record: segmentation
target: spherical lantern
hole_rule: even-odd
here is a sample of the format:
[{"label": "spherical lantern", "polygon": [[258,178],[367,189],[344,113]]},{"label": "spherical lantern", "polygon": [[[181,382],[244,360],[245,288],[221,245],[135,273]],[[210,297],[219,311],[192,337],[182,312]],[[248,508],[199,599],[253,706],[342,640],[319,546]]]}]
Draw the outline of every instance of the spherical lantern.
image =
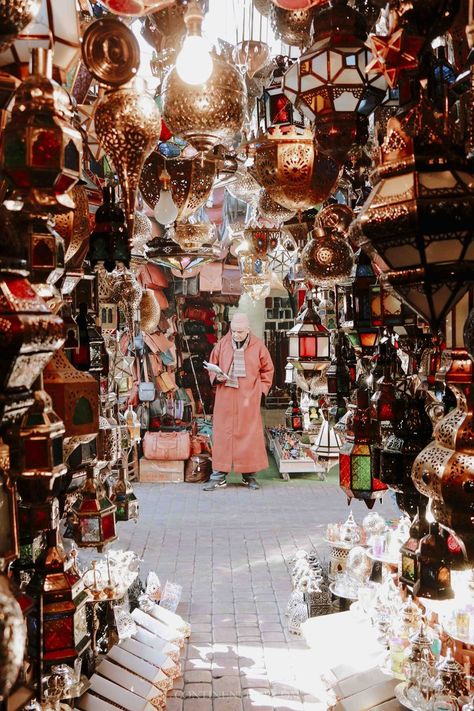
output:
[{"label": "spherical lantern", "polygon": [[472,226],[474,218],[474,191],[472,187],[472,176],[464,160],[450,150],[445,137],[442,123],[438,123],[431,105],[425,101],[401,118],[392,118],[388,121],[386,138],[380,152],[380,164],[375,173],[375,186],[351,228],[351,235],[378,265],[384,277],[402,300],[430,324],[436,333],[445,317],[467,290],[474,271],[474,244],[472,238]]},{"label": "spherical lantern", "polygon": [[161,133],[161,115],[153,98],[143,91],[143,87],[137,82],[133,87],[123,88],[107,93],[97,104],[95,112],[95,128],[100,145],[112,161],[119,178],[127,223],[130,247],[132,247],[136,197],[141,172],[146,158],[153,148]]},{"label": "spherical lantern", "polygon": [[260,187],[255,179],[248,170],[241,168],[235,173],[233,180],[226,185],[226,189],[233,198],[254,206],[259,201]]},{"label": "spherical lantern", "polygon": [[336,185],[340,170],[339,165],[331,157],[319,153],[315,147],[311,130],[297,129],[294,125],[284,127],[275,127],[261,138],[257,139],[254,144],[255,158],[252,174],[273,200],[289,210],[306,210],[317,206],[327,198]]},{"label": "spherical lantern", "polygon": [[2,51],[11,45],[16,36],[31,22],[33,21],[40,9],[40,0],[23,0],[19,2],[16,0],[4,0],[0,5],[0,51]]},{"label": "spherical lantern", "polygon": [[174,231],[173,240],[180,245],[183,250],[190,251],[199,251],[205,245],[209,245],[214,242],[216,237],[215,228],[212,223],[179,223]]},{"label": "spherical lantern", "polygon": [[280,225],[285,222],[291,219],[295,216],[296,212],[295,210],[290,210],[280,205],[272,199],[264,189],[261,189],[259,193],[257,210],[260,217],[276,225]]},{"label": "spherical lantern", "polygon": [[311,234],[311,238],[301,254],[302,267],[307,279],[314,281],[319,287],[332,287],[349,279],[354,265],[354,255],[350,245],[342,236],[337,236],[336,232],[318,227]]},{"label": "spherical lantern", "polygon": [[365,44],[367,37],[365,17],[348,6],[346,0],[333,0],[332,6],[318,15],[313,46],[285,73],[283,81],[284,93],[306,117],[315,124],[316,140],[322,150],[342,159],[353,145],[363,145],[368,139],[368,117],[384,97],[387,86],[385,78],[380,75],[368,77],[364,71],[371,55]]},{"label": "spherical lantern", "polygon": [[269,10],[269,19],[275,36],[287,44],[298,47],[307,47],[311,39],[311,29],[313,17],[313,13],[311,6],[291,8],[276,5],[272,3]]},{"label": "spherical lantern", "polygon": [[236,67],[214,55],[212,74],[204,84],[191,85],[181,80],[175,67],[167,74],[163,82],[161,98],[164,118],[170,131],[191,143],[198,152],[207,152],[217,144],[232,145],[235,135],[241,130],[245,116],[246,91],[242,76]]},{"label": "spherical lantern", "polygon": [[158,151],[154,151],[146,158],[140,181],[140,188],[143,198],[150,208],[154,209],[160,197],[161,185],[159,178],[164,168],[168,171],[171,181],[171,193],[173,201],[178,209],[178,221],[187,219],[204,205],[211,192],[216,172],[216,164],[214,160],[197,158],[193,159],[175,159],[165,160]]}]

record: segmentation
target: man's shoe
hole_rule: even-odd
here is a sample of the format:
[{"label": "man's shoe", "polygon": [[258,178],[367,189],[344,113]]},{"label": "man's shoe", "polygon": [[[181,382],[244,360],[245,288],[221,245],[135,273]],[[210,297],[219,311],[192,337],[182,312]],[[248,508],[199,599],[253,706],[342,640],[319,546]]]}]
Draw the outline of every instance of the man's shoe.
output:
[{"label": "man's shoe", "polygon": [[260,489],[260,487],[255,477],[253,476],[244,476],[242,480],[245,486],[246,485],[250,489],[256,490]]},{"label": "man's shoe", "polygon": [[224,488],[228,485],[225,479],[221,479],[223,480],[211,480],[205,484],[202,489],[204,491],[213,491],[216,489],[220,488]]}]

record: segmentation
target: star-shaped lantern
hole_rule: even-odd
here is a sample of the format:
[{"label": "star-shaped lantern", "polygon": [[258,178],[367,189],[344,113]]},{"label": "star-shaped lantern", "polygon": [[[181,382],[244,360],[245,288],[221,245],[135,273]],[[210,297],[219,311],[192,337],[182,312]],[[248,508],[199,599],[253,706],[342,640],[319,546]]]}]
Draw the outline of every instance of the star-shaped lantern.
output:
[{"label": "star-shaped lantern", "polygon": [[389,36],[383,36],[369,35],[367,43],[373,54],[373,58],[366,67],[366,73],[380,74],[384,76],[390,88],[394,88],[398,83],[401,72],[417,70],[418,64],[418,54],[425,41],[422,37],[410,35],[404,29],[400,29]]}]

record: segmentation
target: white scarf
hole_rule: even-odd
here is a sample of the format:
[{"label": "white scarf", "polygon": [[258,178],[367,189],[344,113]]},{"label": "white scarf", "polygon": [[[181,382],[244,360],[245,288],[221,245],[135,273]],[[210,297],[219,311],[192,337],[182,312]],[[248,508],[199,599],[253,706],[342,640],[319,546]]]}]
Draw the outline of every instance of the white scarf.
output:
[{"label": "white scarf", "polygon": [[234,353],[233,361],[229,373],[228,372],[229,378],[225,383],[225,387],[239,388],[238,378],[246,377],[245,354],[245,350],[249,342],[249,336],[248,334],[241,346],[239,348],[232,337],[232,345]]}]

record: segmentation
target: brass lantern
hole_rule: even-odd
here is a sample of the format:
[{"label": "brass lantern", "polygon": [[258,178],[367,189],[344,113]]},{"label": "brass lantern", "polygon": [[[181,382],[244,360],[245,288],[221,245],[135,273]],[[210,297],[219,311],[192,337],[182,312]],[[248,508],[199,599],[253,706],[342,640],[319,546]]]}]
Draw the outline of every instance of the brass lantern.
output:
[{"label": "brass lantern", "polygon": [[99,387],[95,378],[90,374],[78,371],[69,361],[62,349],[56,352],[52,361],[46,368],[44,372],[44,388],[52,398],[58,414],[64,422],[67,437],[82,436],[93,436],[98,432],[99,402]]},{"label": "brass lantern", "polygon": [[16,93],[10,120],[3,131],[0,151],[4,173],[14,188],[13,194],[16,199],[52,211],[75,208],[68,192],[79,179],[82,159],[82,135],[71,125],[72,105],[66,90],[52,80],[52,56],[50,51],[33,49],[32,74],[20,86]]},{"label": "brass lantern", "polygon": [[308,46],[311,38],[311,28],[314,14],[311,6],[296,8],[288,8],[271,3],[269,10],[269,19],[275,36],[291,46],[304,47]]},{"label": "brass lantern", "polygon": [[113,485],[111,495],[111,500],[116,506],[116,519],[120,521],[138,520],[139,510],[139,504],[136,496],[134,493],[133,488],[128,478],[127,470],[128,466],[126,461],[122,457],[122,461],[119,466],[118,473],[118,479]]},{"label": "brass lantern", "polygon": [[44,500],[48,497],[58,495],[67,469],[63,461],[63,439],[65,432],[64,424],[52,408],[51,397],[43,390],[37,390],[34,395],[34,403],[22,419],[18,433],[18,443],[19,447],[17,482],[18,488],[23,501],[28,502],[38,502]]},{"label": "brass lantern", "polygon": [[257,119],[260,131],[264,133],[268,132],[272,126],[281,125],[294,125],[304,128],[304,118],[293,105],[287,96],[283,93],[282,86],[282,77],[284,73],[290,66],[290,60],[286,57],[280,56],[275,58],[276,66],[273,72],[270,84],[266,86],[261,97],[257,99]]},{"label": "brass lantern", "polygon": [[442,125],[435,117],[434,107],[424,98],[420,104],[400,118],[389,118],[386,138],[380,150],[380,162],[375,174],[375,186],[352,226],[351,232],[357,242],[376,262],[383,276],[399,296],[437,332],[447,314],[468,289],[474,269],[474,243],[472,239],[472,222],[474,214],[474,191],[472,177],[465,160],[460,158],[449,146]]},{"label": "brass lantern", "polygon": [[276,126],[253,143],[254,157],[254,164],[251,170],[253,176],[275,202],[290,210],[306,210],[317,206],[327,198],[336,185],[340,170],[339,165],[330,157],[319,152],[315,147],[312,132],[308,129],[300,129],[295,126]]},{"label": "brass lantern", "polygon": [[204,84],[191,85],[180,79],[175,66],[168,72],[163,82],[161,96],[164,120],[172,133],[186,140],[199,152],[207,152],[217,144],[232,145],[235,136],[242,128],[245,119],[246,91],[244,81],[238,69],[229,62],[224,61],[217,56],[213,56],[213,70],[208,80]]},{"label": "brass lantern", "polygon": [[312,298],[308,298],[297,318],[295,326],[287,332],[289,343],[289,351],[288,356],[290,360],[298,360],[305,370],[313,370],[318,364],[330,362],[330,333],[326,327],[322,325],[320,317],[314,308]]},{"label": "brass lantern", "polygon": [[0,50],[2,51],[10,46],[16,37],[29,23],[33,21],[40,9],[40,0],[28,0],[19,3],[14,0],[7,0],[7,2],[3,2],[0,11]]},{"label": "brass lantern", "polygon": [[46,546],[43,552],[36,562],[35,571],[26,589],[27,594],[35,599],[36,605],[27,617],[28,639],[28,651],[30,656],[39,666],[39,671],[43,671],[54,664],[71,662],[85,651],[90,642],[86,616],[86,604],[88,597],[83,581],[74,568],[72,557],[69,561],[59,540],[58,528],[54,528],[48,531]]},{"label": "brass lantern", "polygon": [[46,283],[50,285],[55,285],[64,273],[65,252],[63,239],[54,228],[53,223],[49,218],[44,219],[33,215],[25,216],[23,212],[19,214],[18,226],[28,244],[28,263],[30,274],[30,279],[33,284]]},{"label": "brass lantern", "polygon": [[209,246],[215,241],[216,237],[215,226],[211,223],[200,223],[182,222],[177,224],[176,228],[173,235],[173,239],[184,251],[197,252],[206,245]]},{"label": "brass lantern", "polygon": [[89,465],[86,481],[71,509],[74,529],[74,539],[79,547],[95,547],[100,552],[109,543],[116,540],[116,507],[107,496],[103,487],[98,481],[96,472],[93,467]]},{"label": "brass lantern", "polygon": [[286,95],[295,105],[315,126],[315,136],[320,149],[342,159],[353,145],[363,145],[368,139],[368,117],[385,96],[387,86],[385,78],[381,75],[369,78],[365,71],[370,55],[365,43],[367,36],[366,20],[364,16],[347,5],[347,0],[334,0],[329,8],[319,13],[315,26],[314,43],[285,74],[283,81],[283,89]]}]

